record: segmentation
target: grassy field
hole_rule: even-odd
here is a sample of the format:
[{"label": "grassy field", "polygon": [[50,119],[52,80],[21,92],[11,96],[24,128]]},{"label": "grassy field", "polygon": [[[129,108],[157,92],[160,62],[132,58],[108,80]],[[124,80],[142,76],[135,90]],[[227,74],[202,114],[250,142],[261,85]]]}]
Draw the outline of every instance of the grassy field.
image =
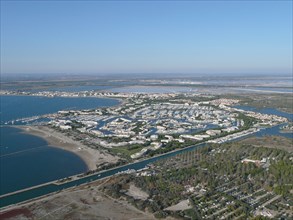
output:
[{"label": "grassy field", "polygon": [[270,95],[266,94],[259,94],[255,95],[250,95],[242,102],[243,104],[258,108],[275,108],[285,112],[292,113],[293,113],[293,96],[290,94],[274,94]]},{"label": "grassy field", "polygon": [[262,147],[279,149],[284,150],[291,153],[293,152],[293,143],[292,139],[287,138],[279,136],[268,136],[264,137],[253,137],[242,140],[240,143],[247,144],[251,145],[255,147]]}]

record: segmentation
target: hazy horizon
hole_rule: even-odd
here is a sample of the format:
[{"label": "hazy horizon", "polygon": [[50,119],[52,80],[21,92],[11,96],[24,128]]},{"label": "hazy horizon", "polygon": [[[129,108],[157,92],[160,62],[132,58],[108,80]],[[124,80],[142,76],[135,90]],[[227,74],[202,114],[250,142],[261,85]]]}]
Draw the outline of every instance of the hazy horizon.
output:
[{"label": "hazy horizon", "polygon": [[[12,73],[8,74],[1,74],[1,79],[2,83],[10,82],[25,81],[60,81],[64,80],[68,81],[85,80],[89,82],[92,80],[139,80],[179,80],[202,81],[213,80],[235,80],[252,79],[256,80],[261,79],[275,79],[279,80],[282,79],[286,79],[291,87],[293,76],[291,73],[283,74],[278,73],[274,74],[273,73],[269,74],[261,73],[263,74],[254,74],[240,73],[236,74],[220,73],[216,74],[210,73],[202,74],[204,73],[182,73],[178,74],[174,73],[118,73],[103,73],[89,74],[67,73],[44,73],[40,74],[36,73]],[[290,85],[289,80],[291,83]]]}]

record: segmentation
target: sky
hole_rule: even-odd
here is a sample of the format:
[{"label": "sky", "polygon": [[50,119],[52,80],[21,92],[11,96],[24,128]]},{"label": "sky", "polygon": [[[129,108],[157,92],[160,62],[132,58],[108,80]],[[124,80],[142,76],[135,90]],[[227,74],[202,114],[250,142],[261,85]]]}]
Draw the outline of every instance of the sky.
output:
[{"label": "sky", "polygon": [[210,73],[214,74],[223,73],[242,73],[247,74],[264,73],[277,74],[292,74],[292,1],[29,1],[25,0],[15,1],[1,0],[1,73],[5,74],[20,73],[72,73],[79,74],[107,73]]}]

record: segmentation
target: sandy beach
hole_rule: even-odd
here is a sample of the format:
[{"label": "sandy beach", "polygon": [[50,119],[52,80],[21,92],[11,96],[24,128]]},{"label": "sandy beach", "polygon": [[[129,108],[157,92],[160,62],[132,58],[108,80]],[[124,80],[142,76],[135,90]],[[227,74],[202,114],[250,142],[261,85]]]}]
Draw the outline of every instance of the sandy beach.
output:
[{"label": "sandy beach", "polygon": [[50,128],[45,126],[14,126],[24,131],[25,133],[36,136],[40,137],[47,141],[50,146],[58,148],[69,151],[75,154],[81,158],[86,164],[89,170],[93,170],[103,163],[107,162],[108,163],[113,163],[117,162],[119,158],[103,152],[102,153],[97,150],[88,147],[77,141],[73,140],[69,137],[65,136],[65,135]]}]

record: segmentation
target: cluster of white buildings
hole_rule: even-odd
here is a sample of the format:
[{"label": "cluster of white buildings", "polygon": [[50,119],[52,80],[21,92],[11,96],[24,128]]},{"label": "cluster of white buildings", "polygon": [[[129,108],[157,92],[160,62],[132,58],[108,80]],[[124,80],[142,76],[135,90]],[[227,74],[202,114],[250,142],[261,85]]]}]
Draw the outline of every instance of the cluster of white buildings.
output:
[{"label": "cluster of white buildings", "polygon": [[[221,143],[232,140],[257,132],[259,128],[252,128],[243,131],[239,131],[244,125],[244,121],[238,118],[239,112],[243,113],[248,116],[258,119],[260,123],[274,124],[286,121],[286,119],[278,116],[245,111],[230,107],[230,105],[235,105],[240,100],[230,99],[218,99],[210,101],[200,102],[184,102],[180,99],[176,99],[176,94],[146,94],[120,93],[118,95],[127,97],[126,101],[121,105],[109,108],[92,110],[74,111],[59,111],[56,117],[49,123],[64,130],[68,130],[72,129],[72,125],[78,123],[79,127],[76,130],[94,135],[96,138],[91,137],[93,141],[103,147],[110,148],[138,144],[143,144],[147,143],[150,145],[135,154],[131,155],[133,159],[138,158],[146,154],[150,151],[155,150],[173,141],[183,143],[187,140],[202,141],[208,140],[213,143]],[[86,95],[101,95],[109,97],[117,93],[97,92],[87,92]],[[161,101],[160,103],[149,101],[152,98],[157,98],[168,97],[168,101]],[[226,136],[217,138],[217,137],[223,134],[229,133]],[[43,95],[48,93],[42,92]],[[51,92],[47,94],[55,94]],[[77,93],[82,95],[82,92]]]},{"label": "cluster of white buildings", "polygon": [[259,131],[261,129],[257,128],[250,128],[250,129],[242,131],[227,135],[227,136],[222,137],[207,141],[210,143],[222,143],[233,140],[246,136],[247,136]]}]

